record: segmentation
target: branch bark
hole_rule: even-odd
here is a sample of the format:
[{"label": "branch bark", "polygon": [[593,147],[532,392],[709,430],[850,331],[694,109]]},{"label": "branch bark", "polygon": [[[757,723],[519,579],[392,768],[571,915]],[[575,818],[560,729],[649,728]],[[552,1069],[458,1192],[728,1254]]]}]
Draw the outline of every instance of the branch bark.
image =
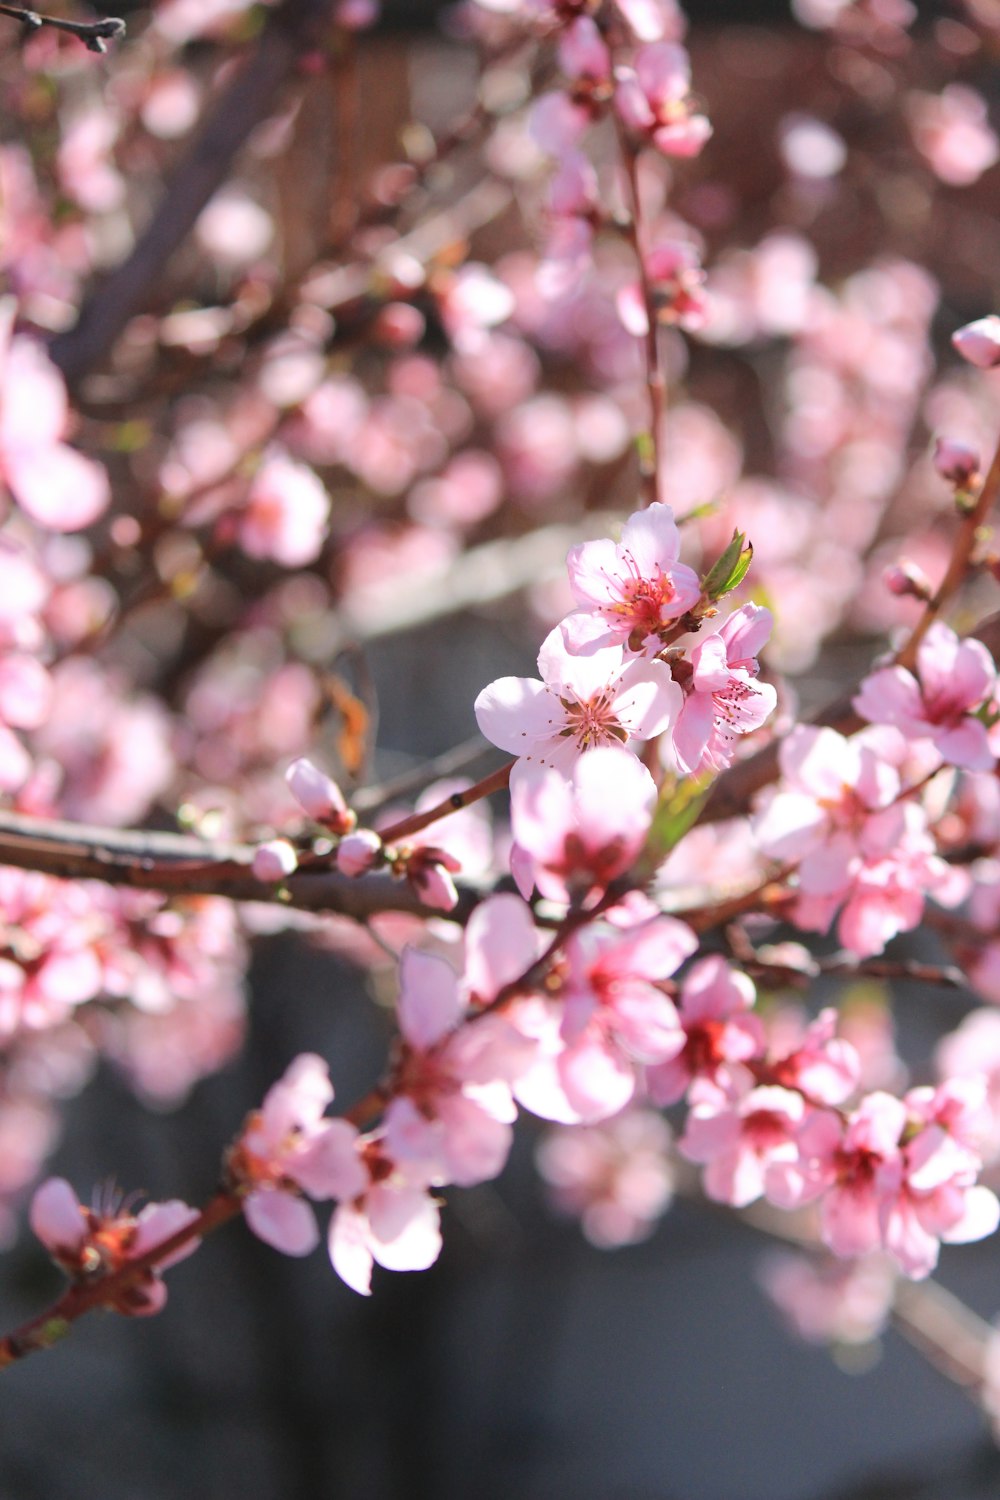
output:
[{"label": "branch bark", "polygon": [[[425,906],[407,883],[380,872],[352,879],[326,867],[300,869],[280,887],[257,879],[250,868],[256,846],[233,843],[210,843],[193,836],[153,831],[110,829],[37,818],[6,811],[0,813],[0,863],[65,879],[96,879],[114,885],[185,895],[219,895],[233,900],[275,903],[306,911],[331,912],[363,921],[377,912],[396,911],[426,916],[441,914]],[[465,918],[481,897],[473,886],[460,889],[456,920]]]}]

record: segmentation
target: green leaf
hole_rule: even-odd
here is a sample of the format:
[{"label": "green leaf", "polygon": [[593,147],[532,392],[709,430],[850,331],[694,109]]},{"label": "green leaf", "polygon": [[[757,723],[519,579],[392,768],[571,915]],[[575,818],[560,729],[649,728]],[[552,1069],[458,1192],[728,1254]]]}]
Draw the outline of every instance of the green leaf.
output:
[{"label": "green leaf", "polygon": [[734,590],[746,575],[753,558],[753,546],[748,542],[745,534],[735,529],[731,542],[701,582],[703,594],[713,601]]},{"label": "green leaf", "polygon": [[635,872],[638,879],[643,882],[651,878],[666,857],[695,823],[707,799],[716,778],[712,771],[700,775],[680,778],[668,776],[661,787],[657,805],[645,846],[638,859]]},{"label": "green leaf", "polygon": [[700,503],[680,516],[675,517],[675,523],[679,528],[696,520],[712,516],[717,512],[721,503],[721,499],[714,499]]},{"label": "green leaf", "polygon": [[656,452],[652,434],[647,431],[640,431],[635,437],[635,444],[640,466],[643,472],[651,472],[655,468]]}]

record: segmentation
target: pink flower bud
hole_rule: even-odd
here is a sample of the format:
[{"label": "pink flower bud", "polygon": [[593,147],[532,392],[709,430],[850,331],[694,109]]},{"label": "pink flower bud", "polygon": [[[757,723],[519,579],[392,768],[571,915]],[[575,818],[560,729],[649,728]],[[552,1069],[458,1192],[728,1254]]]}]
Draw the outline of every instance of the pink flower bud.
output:
[{"label": "pink flower bud", "polygon": [[931,598],[932,590],[930,581],[918,565],[908,560],[886,566],[881,577],[888,591],[900,597],[912,597],[925,601]]},{"label": "pink flower bud", "polygon": [[348,807],[342,792],[336,783],[306,758],[301,758],[291,763],[286,772],[286,782],[293,796],[308,816],[337,832],[351,832],[356,824],[356,817]]},{"label": "pink flower bud", "polygon": [[372,868],[382,850],[382,840],[373,830],[363,828],[344,837],[338,846],[336,855],[337,865],[342,874],[354,877],[360,876]]},{"label": "pink flower bud", "polygon": [[454,882],[450,873],[440,865],[432,862],[423,862],[407,871],[411,885],[426,905],[437,910],[452,911],[458,903],[458,893]]},{"label": "pink flower bud", "polygon": [[993,367],[1000,363],[1000,316],[989,315],[964,326],[952,334],[952,344],[959,354],[973,365],[984,369]]},{"label": "pink flower bud", "polygon": [[978,477],[980,469],[980,455],[976,449],[958,440],[945,437],[938,437],[935,442],[933,460],[935,469],[944,479],[960,488],[969,488]]},{"label": "pink flower bud", "polygon": [[252,862],[251,869],[256,878],[262,882],[279,883],[295,871],[298,865],[297,852],[287,840],[275,839],[260,845],[255,852]]}]

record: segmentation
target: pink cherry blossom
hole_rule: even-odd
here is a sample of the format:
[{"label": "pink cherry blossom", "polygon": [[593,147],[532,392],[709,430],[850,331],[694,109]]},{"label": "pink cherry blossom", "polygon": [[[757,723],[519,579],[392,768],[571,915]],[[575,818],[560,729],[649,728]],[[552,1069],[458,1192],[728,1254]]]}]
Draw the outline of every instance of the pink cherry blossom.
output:
[{"label": "pink cherry blossom", "polygon": [[529,120],[530,133],[542,150],[554,158],[561,159],[566,151],[575,147],[586,130],[591,118],[589,108],[572,100],[562,89],[550,91],[536,98],[532,105]]},{"label": "pink cherry blossom", "polygon": [[520,757],[519,766],[552,766],[568,773],[578,756],[601,745],[625,745],[633,738],[650,739],[666,730],[678,716],[682,695],[663,662],[624,661],[620,650],[610,647],[575,656],[567,650],[561,629],[557,626],[544,641],[537,660],[542,681],[511,677],[500,679],[481,691],[475,702],[476,719],[483,734],[499,747]]},{"label": "pink cherry blossom", "polygon": [[[703,289],[705,278],[696,246],[686,239],[660,242],[643,256],[646,278],[651,291],[657,322],[676,325],[687,331],[696,331],[704,326],[710,310]],[[630,282],[620,289],[616,297],[616,306],[625,328],[636,337],[644,337],[648,331],[648,316],[640,282]]]},{"label": "pink cherry blossom", "polygon": [[974,639],[961,640],[941,621],[932,623],[918,649],[916,675],[900,665],[883,668],[864,679],[853,706],[869,722],[895,725],[910,738],[926,737],[932,741],[943,761],[970,770],[989,770],[996,761],[989,747],[986,726],[973,714],[990,696],[996,681],[996,668],[985,645]]},{"label": "pink cherry blossom", "polygon": [[325,1118],[324,1111],[334,1096],[325,1062],[313,1054],[303,1054],[294,1060],[281,1079],[269,1091],[260,1110],[251,1115],[242,1134],[229,1156],[229,1174],[243,1195],[243,1210],[248,1224],[257,1236],[288,1255],[307,1255],[319,1241],[319,1233],[312,1209],[300,1196],[302,1190],[315,1198],[352,1198],[363,1190],[367,1179],[355,1149],[356,1129],[345,1121]]},{"label": "pink cherry blossom", "polygon": [[659,638],[664,629],[691,609],[701,597],[700,581],[692,569],[679,561],[680,537],[669,505],[656,503],[632,515],[623,528],[620,543],[599,539],[572,547],[567,558],[570,586],[580,610],[564,620],[563,629],[568,648],[574,652],[588,652],[614,645],[654,654],[659,648]]},{"label": "pink cherry blossom", "polygon": [[682,709],[672,733],[672,751],[682,771],[722,770],[732,762],[736,738],[759,728],[776,708],[778,694],[772,685],[757,681],[759,667],[756,656],[769,636],[773,621],[769,610],[749,603],[730,615],[716,632],[699,640],[690,653],[691,672]]},{"label": "pink cherry blossom", "polygon": [[373,1264],[395,1271],[425,1270],[437,1260],[442,1244],[438,1205],[423,1186],[410,1183],[373,1143],[364,1153],[372,1176],[370,1186],[350,1202],[341,1202],[331,1218],[327,1245],[334,1270],[354,1291],[370,1296]]},{"label": "pink cherry blossom", "polygon": [[838,930],[845,945],[860,954],[877,953],[894,934],[914,927],[921,918],[926,893],[933,892],[945,903],[960,899],[966,887],[965,876],[951,869],[936,854],[924,811],[912,801],[899,801],[899,773],[886,754],[901,752],[892,731],[866,731],[847,740],[830,729],[799,725],[783,743],[780,758],[783,781],[758,814],[754,827],[762,849],[776,858],[798,860],[795,921],[806,930],[825,931],[841,903],[845,903]]},{"label": "pink cherry blossom", "polygon": [[[148,1204],[137,1214],[112,1204],[90,1210],[81,1205],[67,1180],[52,1177],[41,1184],[33,1196],[30,1212],[31,1227],[56,1261],[74,1281],[112,1275],[132,1260],[139,1259],[198,1220],[198,1212],[179,1200]],[[112,1304],[118,1312],[132,1316],[146,1316],[160,1311],[168,1295],[159,1273],[191,1254],[198,1247],[198,1238],[194,1236],[113,1296]]]},{"label": "pink cherry blossom", "polygon": [[630,868],[642,847],[650,827],[656,799],[655,783],[643,764],[625,750],[611,745],[595,749],[576,762],[568,779],[558,770],[541,770],[520,777],[512,788],[511,813],[513,834],[522,858],[517,865],[529,886],[533,884],[550,899],[569,901],[571,893],[603,888]]},{"label": "pink cherry blossom", "polygon": [[855,1092],[860,1081],[861,1069],[859,1056],[852,1043],[837,1034],[841,1016],[835,1007],[827,1007],[806,1026],[794,1046],[781,1057],[768,1060],[767,1075],[783,1086],[799,1090],[810,1102],[833,1105],[841,1104]]},{"label": "pink cherry blossom", "polygon": [[267,882],[280,882],[296,870],[298,863],[298,856],[294,846],[286,840],[274,839],[259,845],[255,851],[251,866],[253,873],[257,879]]},{"label": "pink cherry blossom", "polygon": [[897,1278],[892,1260],[878,1253],[847,1263],[776,1251],[765,1260],[758,1277],[763,1287],[798,1336],[809,1343],[841,1345],[862,1344],[874,1341],[887,1325],[892,1309]]},{"label": "pink cherry blossom", "polygon": [[916,91],[909,96],[908,107],[911,129],[916,146],[937,176],[948,185],[965,186],[975,182],[1000,157],[1000,142],[989,124],[986,100],[975,90],[963,84],[949,84],[939,96]]},{"label": "pink cherry blossom", "polygon": [[939,1242],[966,1243],[992,1235],[1000,1222],[1000,1204],[994,1194],[976,1181],[981,1164],[979,1148],[986,1126],[985,1079],[953,1080],[937,1089],[913,1089],[905,1099],[911,1118],[902,1152],[903,1176],[899,1191],[882,1205],[883,1241],[907,1275],[917,1280],[928,1275],[937,1265]]},{"label": "pink cherry blossom", "polygon": [[[444,958],[407,947],[400,965],[399,1023],[404,1044],[384,1119],[385,1144],[392,1158],[411,1173],[418,1173],[425,1183],[470,1185],[496,1176],[504,1165],[512,1139],[511,1124],[517,1116],[510,1085],[531,1061],[532,1047],[501,1015],[491,1014],[462,1025],[467,1013],[459,977]],[[473,934],[473,943],[488,941],[488,915]],[[478,964],[478,984],[485,983],[488,967]],[[497,914],[500,922],[507,922],[506,907]],[[480,1002],[493,997],[479,993]]]},{"label": "pink cherry blossom", "polygon": [[459,860],[440,847],[422,842],[400,861],[408,882],[427,907],[446,912],[452,911],[458,903],[458,890],[452,877],[461,870],[462,866]]},{"label": "pink cherry blossom", "polygon": [[759,1017],[750,1013],[756,999],[754,985],[746,975],[734,969],[720,957],[714,955],[698,960],[682,982],[678,1006],[679,1018],[685,1037],[684,1046],[674,1057],[646,1069],[646,1087],[650,1098],[659,1105],[670,1105],[681,1099],[695,1079],[705,1079],[725,1091],[734,1082],[733,1066],[764,1056],[765,1032]]},{"label": "pink cherry blossom", "polygon": [[966,1016],[956,1030],[946,1035],[936,1049],[937,1072],[943,1079],[956,1081],[968,1078],[985,1080],[986,1088],[985,1104],[986,1120],[981,1123],[977,1144],[985,1160],[993,1163],[1000,1154],[1000,1011],[992,1006],[975,1010]]},{"label": "pink cherry blossom", "polygon": [[662,1117],[650,1110],[630,1109],[595,1126],[558,1127],[544,1137],[535,1155],[539,1170],[549,1187],[554,1204],[563,1212],[579,1216],[586,1239],[601,1249],[636,1243],[649,1237],[673,1197],[673,1171],[670,1157],[671,1131]]},{"label": "pink cherry blossom", "polygon": [[735,1098],[707,1083],[701,1083],[689,1114],[678,1149],[690,1160],[706,1164],[704,1187],[708,1197],[743,1208],[764,1194],[766,1174],[776,1163],[797,1161],[796,1133],[807,1108],[800,1093],[772,1085],[746,1089]]},{"label": "pink cherry blossom", "polygon": [[281,450],[275,449],[267,455],[252,481],[245,504],[236,519],[237,537],[244,551],[253,558],[272,560],[286,567],[298,568],[318,558],[326,534],[330,504],[328,495],[313,471],[305,465],[293,461]]},{"label": "pink cherry blossom", "polygon": [[635,132],[647,136],[659,151],[668,156],[690,157],[698,155],[713,131],[708,119],[698,112],[690,97],[690,64],[686,51],[676,43],[658,41],[640,47],[636,53],[634,69],[623,65],[616,69],[615,106],[624,122]]},{"label": "pink cherry blossom", "polygon": [[590,17],[581,15],[575,18],[558,37],[558,59],[560,67],[567,78],[577,82],[584,80],[589,83],[610,83],[612,70],[611,56],[596,24]]},{"label": "pink cherry blossom", "polygon": [[514,1083],[515,1097],[532,1112],[557,1121],[593,1123],[613,1115],[634,1097],[640,1064],[661,1062],[679,1053],[685,1042],[675,1006],[660,986],[695,949],[696,940],[688,927],[670,918],[658,916],[628,928],[590,927],[567,944],[567,970],[561,1007],[532,1002],[514,1006],[510,1014],[515,1025],[538,1044],[534,1062]]},{"label": "pink cherry blossom", "polygon": [[820,1230],[823,1241],[837,1256],[852,1257],[883,1247],[882,1206],[898,1194],[904,1169],[899,1145],[906,1122],[906,1109],[900,1100],[878,1090],[867,1096],[846,1122],[832,1110],[822,1109],[808,1113],[797,1132],[797,1156],[791,1161],[775,1162],[767,1173],[766,1188],[768,1200],[787,1209],[820,1198]]}]

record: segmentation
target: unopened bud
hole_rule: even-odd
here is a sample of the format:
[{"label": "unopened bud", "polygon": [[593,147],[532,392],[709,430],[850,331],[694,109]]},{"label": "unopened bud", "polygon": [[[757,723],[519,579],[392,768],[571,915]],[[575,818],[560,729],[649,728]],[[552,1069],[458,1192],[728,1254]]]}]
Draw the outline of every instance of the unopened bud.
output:
[{"label": "unopened bud", "polygon": [[929,579],[917,565],[907,560],[889,565],[885,568],[882,575],[883,583],[891,593],[900,597],[911,597],[924,601],[930,600],[932,587]]},{"label": "unopened bud", "polygon": [[980,471],[980,456],[977,450],[958,440],[945,437],[937,437],[933,457],[934,467],[940,476],[958,488],[968,489],[978,480]]},{"label": "unopened bud", "polygon": [[253,874],[258,880],[268,883],[279,883],[290,875],[294,873],[298,865],[298,859],[295,849],[287,840],[275,839],[260,845],[255,852],[251,867]]},{"label": "unopened bud", "polygon": [[969,362],[979,368],[991,368],[1000,363],[1000,317],[989,315],[963,326],[952,335],[952,344],[959,354]]},{"label": "unopened bud", "polygon": [[338,869],[345,875],[356,877],[368,872],[374,865],[382,850],[382,841],[374,831],[367,829],[360,829],[343,838],[337,847],[336,858]]},{"label": "unopened bud", "polygon": [[349,809],[338,784],[306,758],[301,758],[291,763],[286,772],[286,782],[293,796],[307,815],[337,833],[350,833],[356,825],[356,815]]},{"label": "unopened bud", "polygon": [[458,893],[451,875],[461,868],[460,862],[441,848],[424,846],[415,849],[406,862],[406,878],[425,904],[435,909],[445,911],[453,910],[458,902]]}]

